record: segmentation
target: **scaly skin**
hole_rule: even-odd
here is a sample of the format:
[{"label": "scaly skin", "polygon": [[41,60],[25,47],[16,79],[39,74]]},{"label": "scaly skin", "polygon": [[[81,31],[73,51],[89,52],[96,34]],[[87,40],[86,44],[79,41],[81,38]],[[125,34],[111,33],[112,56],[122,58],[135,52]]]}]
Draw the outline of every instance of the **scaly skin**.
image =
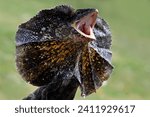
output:
[{"label": "scaly skin", "polygon": [[[111,65],[111,52],[109,51],[111,44],[111,34],[109,30],[108,26],[104,20],[100,18],[96,18],[96,23],[93,30],[96,40],[91,39],[86,37],[78,32],[72,25],[75,22],[86,16],[90,13],[96,11],[95,9],[79,9],[75,11],[74,9],[66,5],[62,5],[54,8],[40,11],[37,15],[25,23],[20,25],[16,35],[16,64],[19,72],[23,78],[25,80],[33,85],[39,86],[43,87],[49,86],[51,88],[46,88],[47,90],[51,90],[52,93],[49,95],[54,95],[54,91],[56,94],[56,88],[58,93],[63,93],[68,91],[67,96],[70,92],[70,97],[74,97],[77,87],[80,86],[82,96],[86,96],[94,92],[101,86],[103,81],[107,80],[113,68]],[[60,95],[58,99],[65,99],[65,97],[61,98]],[[48,99],[46,98],[38,98],[41,99]],[[57,86],[61,83],[60,87]],[[75,93],[71,94],[71,92],[72,91]],[[36,98],[29,98],[32,99],[38,99]],[[50,84],[56,84],[51,86]],[[74,82],[71,84],[72,80]],[[68,89],[67,91],[66,86]]]}]

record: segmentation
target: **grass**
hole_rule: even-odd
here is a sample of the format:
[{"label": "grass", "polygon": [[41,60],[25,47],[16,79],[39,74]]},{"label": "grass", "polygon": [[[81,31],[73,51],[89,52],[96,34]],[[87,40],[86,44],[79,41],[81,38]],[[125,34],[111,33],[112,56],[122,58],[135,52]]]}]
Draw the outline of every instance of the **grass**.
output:
[{"label": "grass", "polygon": [[[74,1],[66,0],[59,0],[55,1],[49,0],[12,0],[14,1],[6,0],[0,0],[0,99],[20,99],[28,94],[36,88],[24,82],[18,74],[16,70],[15,63],[15,33],[19,24],[28,20],[37,13],[40,9],[50,8],[60,4],[69,4],[76,8],[82,8],[93,7],[98,9],[102,17],[108,21],[111,27],[113,38],[113,44],[112,48],[113,54],[113,64],[115,68],[111,77],[107,83],[107,85],[97,90],[97,93],[91,95],[84,99],[149,99],[150,99],[150,94],[148,90],[150,87],[150,55],[148,51],[150,48],[149,44],[150,42],[150,15],[149,13],[150,9],[149,5],[150,1],[146,0],[124,0],[126,1],[120,0],[81,0],[83,1],[78,0]],[[80,96],[80,91],[78,91],[75,99],[83,99]]]}]

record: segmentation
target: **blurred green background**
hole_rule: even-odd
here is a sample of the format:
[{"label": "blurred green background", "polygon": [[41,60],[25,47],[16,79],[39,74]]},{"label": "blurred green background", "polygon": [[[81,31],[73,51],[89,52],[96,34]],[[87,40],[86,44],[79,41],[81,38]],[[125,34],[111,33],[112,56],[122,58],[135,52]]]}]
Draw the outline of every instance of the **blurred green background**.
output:
[{"label": "blurred green background", "polygon": [[[50,8],[60,4],[67,4],[71,5],[75,8],[84,8],[93,7],[98,9],[100,16],[104,18],[110,25],[113,37],[112,36],[113,42],[112,50],[113,52],[113,64],[115,68],[111,77],[108,81],[107,84],[98,90],[97,89],[97,93],[91,95],[85,98],[86,99],[150,99],[150,51],[149,53],[150,47],[150,0],[0,0],[0,99],[21,99],[27,95],[31,92],[36,88],[28,84],[21,78],[16,70],[15,63],[15,34],[17,30],[18,25],[28,20],[32,17],[39,11],[46,8]],[[80,97],[80,91],[78,91],[75,99],[84,99]]]}]

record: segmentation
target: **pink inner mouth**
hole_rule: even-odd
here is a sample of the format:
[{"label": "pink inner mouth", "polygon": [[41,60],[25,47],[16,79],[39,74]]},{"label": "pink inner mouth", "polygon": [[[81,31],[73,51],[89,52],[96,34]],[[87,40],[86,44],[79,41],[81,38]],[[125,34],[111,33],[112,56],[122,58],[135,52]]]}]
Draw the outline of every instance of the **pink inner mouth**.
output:
[{"label": "pink inner mouth", "polygon": [[76,30],[84,36],[88,38],[95,39],[94,32],[93,34],[93,29],[95,25],[98,12],[94,11],[96,12],[93,12],[82,18],[78,21],[76,22],[75,27],[76,25]]}]

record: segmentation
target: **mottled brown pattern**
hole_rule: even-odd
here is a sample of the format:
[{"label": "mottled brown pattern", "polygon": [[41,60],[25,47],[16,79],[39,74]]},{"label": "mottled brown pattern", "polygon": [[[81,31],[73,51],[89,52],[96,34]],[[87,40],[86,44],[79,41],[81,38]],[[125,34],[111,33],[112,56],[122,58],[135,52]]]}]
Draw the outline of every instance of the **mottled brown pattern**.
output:
[{"label": "mottled brown pattern", "polygon": [[79,64],[80,68],[81,80],[81,86],[82,94],[80,95],[85,96],[93,92],[95,92],[95,88],[92,76],[92,71],[90,59],[88,44],[84,47],[84,48],[81,54],[80,65]]},{"label": "mottled brown pattern", "polygon": [[[17,47],[16,56],[17,54],[17,59],[16,59],[19,72],[21,73],[24,79],[34,85],[38,85],[39,86],[44,85],[50,83],[47,81],[51,80],[50,78],[40,77],[47,69],[51,69],[48,71],[55,71],[51,73],[49,77],[53,77],[54,73],[58,72],[56,69],[60,70],[72,65],[74,66],[75,64],[78,51],[79,48],[81,48],[81,44],[79,43],[74,44],[69,40],[65,40],[67,41],[52,41],[37,43],[33,43],[20,46]],[[68,58],[68,62],[67,60]],[[37,80],[37,84],[36,82]]]},{"label": "mottled brown pattern", "polygon": [[102,55],[100,55],[92,48],[90,48],[91,53],[90,51],[90,57],[91,63],[95,72],[96,72],[96,74],[99,78],[100,79],[102,80],[100,81],[104,81],[108,79],[111,72],[111,68],[112,70],[113,68],[105,59],[100,56]]}]

